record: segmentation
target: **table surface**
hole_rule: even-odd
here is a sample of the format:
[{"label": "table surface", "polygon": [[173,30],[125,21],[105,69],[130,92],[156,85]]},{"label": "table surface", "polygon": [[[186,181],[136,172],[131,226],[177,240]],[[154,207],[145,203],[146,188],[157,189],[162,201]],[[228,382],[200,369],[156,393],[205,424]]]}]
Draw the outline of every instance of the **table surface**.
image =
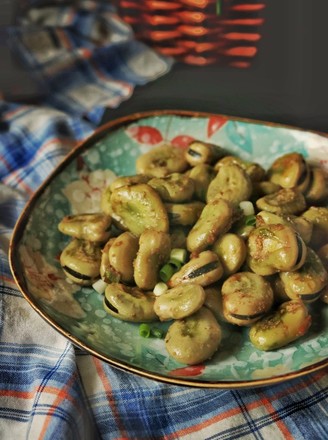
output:
[{"label": "table surface", "polygon": [[328,12],[328,3],[318,2],[316,8],[309,6],[309,2],[303,0],[283,2],[268,0],[265,12],[265,23],[257,57],[249,69],[224,68],[214,65],[203,67],[193,66],[177,63],[169,74],[145,86],[137,87],[132,97],[118,108],[107,110],[102,121],[104,122],[117,117],[136,112],[157,109],[183,109],[218,113],[282,123],[322,131],[328,131],[328,92],[326,83],[328,76],[328,68],[323,55],[325,53],[324,22]]}]

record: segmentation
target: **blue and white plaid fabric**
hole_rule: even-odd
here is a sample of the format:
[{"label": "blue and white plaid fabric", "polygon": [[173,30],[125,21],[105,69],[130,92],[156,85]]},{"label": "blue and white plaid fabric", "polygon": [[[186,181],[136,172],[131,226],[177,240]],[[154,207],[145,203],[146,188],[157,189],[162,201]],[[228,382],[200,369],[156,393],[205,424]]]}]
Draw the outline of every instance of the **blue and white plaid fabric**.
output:
[{"label": "blue and white plaid fabric", "polygon": [[0,102],[0,363],[0,439],[20,439],[82,440],[105,439],[111,440],[236,439],[276,440],[283,439],[328,440],[328,371],[324,370],[292,381],[270,387],[245,390],[209,390],[180,387],[155,382],[120,371],[77,349],[41,319],[20,294],[12,278],[7,257],[9,242],[15,222],[29,197],[77,142],[89,135],[100,120],[105,106],[115,107],[132,94],[134,87],[155,79],[170,69],[171,61],[161,57],[133,39],[132,31],[118,19],[110,5],[88,1],[79,3],[78,7],[61,6],[31,10],[26,19],[26,27],[13,35],[29,66],[41,74],[47,88],[51,91],[40,105],[26,105]]}]

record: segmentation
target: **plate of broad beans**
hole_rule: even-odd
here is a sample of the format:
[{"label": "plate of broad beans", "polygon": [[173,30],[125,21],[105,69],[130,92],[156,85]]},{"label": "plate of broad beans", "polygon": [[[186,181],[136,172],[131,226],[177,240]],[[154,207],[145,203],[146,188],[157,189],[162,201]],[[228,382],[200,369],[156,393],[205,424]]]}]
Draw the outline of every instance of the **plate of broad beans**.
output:
[{"label": "plate of broad beans", "polygon": [[219,115],[184,111],[158,111],[132,115],[107,123],[72,151],[41,186],[26,206],[16,225],[10,247],[11,270],[24,297],[43,318],[77,346],[120,369],[167,383],[210,388],[238,388],[277,383],[320,369],[328,364],[328,200],[327,169],[328,137],[323,134],[280,125]]}]

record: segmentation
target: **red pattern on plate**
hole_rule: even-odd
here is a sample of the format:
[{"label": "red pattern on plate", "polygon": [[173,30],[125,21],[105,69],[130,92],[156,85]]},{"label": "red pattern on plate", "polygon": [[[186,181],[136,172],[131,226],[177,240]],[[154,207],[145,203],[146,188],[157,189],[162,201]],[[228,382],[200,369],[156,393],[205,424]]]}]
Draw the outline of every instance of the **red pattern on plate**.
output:
[{"label": "red pattern on plate", "polygon": [[207,135],[209,138],[225,124],[228,120],[228,118],[223,116],[211,116],[209,119],[207,129]]},{"label": "red pattern on plate", "polygon": [[143,144],[155,145],[163,141],[163,138],[161,132],[157,129],[153,127],[149,126],[132,126],[127,129],[127,134],[132,138],[138,142],[138,143]]},{"label": "red pattern on plate", "polygon": [[188,135],[178,135],[171,140],[171,144],[177,147],[182,148],[187,148],[191,142],[195,140],[194,138]]},{"label": "red pattern on plate", "polygon": [[176,369],[169,372],[169,375],[172,376],[182,376],[186,377],[191,376],[189,377],[201,375],[205,368],[205,365],[192,365],[194,366],[189,366]]}]

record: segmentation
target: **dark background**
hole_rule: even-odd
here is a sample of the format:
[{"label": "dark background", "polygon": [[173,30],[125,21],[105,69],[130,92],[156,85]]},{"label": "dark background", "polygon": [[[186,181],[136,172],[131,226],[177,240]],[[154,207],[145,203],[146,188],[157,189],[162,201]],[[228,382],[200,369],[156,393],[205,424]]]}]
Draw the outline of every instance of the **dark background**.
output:
[{"label": "dark background", "polygon": [[[328,27],[327,23],[328,11],[328,2],[324,0],[266,0],[267,6],[264,13],[265,23],[262,30],[263,37],[260,43],[258,55],[249,69],[235,69],[216,66],[198,67],[176,63],[169,74],[145,86],[137,87],[132,97],[115,109],[107,109],[102,122],[121,116],[141,111],[160,109],[182,109],[220,113],[288,124],[328,132],[328,89],[327,85],[328,73]],[[7,44],[1,36],[1,29],[13,22],[17,13],[17,3],[13,0],[0,0],[0,89],[10,98],[13,87],[16,93],[20,90],[20,100],[29,99],[38,92],[37,84],[32,77],[12,60]]]},{"label": "dark background", "polygon": [[137,89],[131,99],[120,105],[118,109],[106,111],[104,121],[134,112],[156,109],[184,109],[220,113],[295,125],[310,129],[328,131],[328,2],[320,0],[266,0],[267,6],[264,15],[266,21],[262,31],[263,37],[259,46],[259,54],[249,70],[224,68],[213,65],[208,67],[199,67],[176,64],[170,73],[152,83]]}]

